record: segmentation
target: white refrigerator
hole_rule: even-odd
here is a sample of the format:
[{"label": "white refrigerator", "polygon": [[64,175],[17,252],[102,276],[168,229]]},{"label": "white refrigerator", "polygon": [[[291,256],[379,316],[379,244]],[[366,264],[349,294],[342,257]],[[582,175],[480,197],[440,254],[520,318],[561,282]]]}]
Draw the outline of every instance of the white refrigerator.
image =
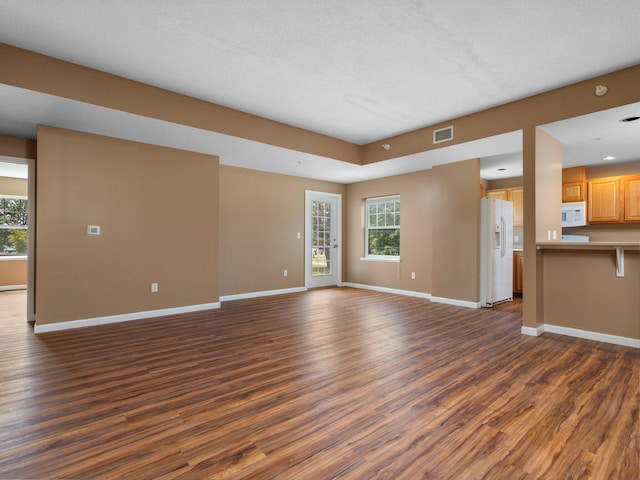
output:
[{"label": "white refrigerator", "polygon": [[500,303],[513,300],[513,203],[484,196],[481,200],[480,265],[480,299],[482,307],[491,307]]}]

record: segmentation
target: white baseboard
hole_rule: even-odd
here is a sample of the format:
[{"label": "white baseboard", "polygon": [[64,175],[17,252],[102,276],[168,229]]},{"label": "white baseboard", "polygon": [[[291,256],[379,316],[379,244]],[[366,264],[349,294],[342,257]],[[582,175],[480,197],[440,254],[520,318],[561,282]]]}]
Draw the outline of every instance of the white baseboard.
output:
[{"label": "white baseboard", "polygon": [[544,325],[539,325],[538,327],[534,328],[535,327],[522,326],[521,329],[521,333],[525,335],[534,336],[539,336],[543,334],[544,332]]},{"label": "white baseboard", "polygon": [[592,340],[619,345],[637,348],[640,348],[640,339],[631,338],[596,332],[548,324],[544,324],[544,331],[546,332],[570,336],[585,339]]},{"label": "white baseboard", "polygon": [[368,290],[377,291],[387,293],[409,296],[427,299],[431,299],[432,298],[430,294],[426,293],[411,291],[369,285],[345,282],[340,285],[348,287]]},{"label": "white baseboard", "polygon": [[8,285],[4,286],[0,286],[0,292],[3,291],[22,290],[23,290],[27,289],[27,285]]},{"label": "white baseboard", "polygon": [[46,324],[38,324],[37,321],[34,327],[34,334],[43,333],[70,329],[116,323],[165,316],[215,309],[221,308],[219,302],[170,308],[116,315],[92,318]]},{"label": "white baseboard", "polygon": [[436,297],[432,296],[431,299],[432,302],[441,303],[457,306],[465,307],[470,308],[480,308],[482,303],[476,302],[466,301],[441,297]]},{"label": "white baseboard", "polygon": [[297,293],[307,291],[307,287],[296,287],[294,288],[254,292],[221,296],[220,299],[221,302],[237,300],[254,298],[266,296],[278,295],[292,293]]},{"label": "white baseboard", "polygon": [[523,326],[520,333],[528,335],[538,336],[544,333],[548,333],[564,335],[579,338],[635,348],[640,348],[640,339],[625,337],[602,333],[548,324],[543,324],[536,328]]}]

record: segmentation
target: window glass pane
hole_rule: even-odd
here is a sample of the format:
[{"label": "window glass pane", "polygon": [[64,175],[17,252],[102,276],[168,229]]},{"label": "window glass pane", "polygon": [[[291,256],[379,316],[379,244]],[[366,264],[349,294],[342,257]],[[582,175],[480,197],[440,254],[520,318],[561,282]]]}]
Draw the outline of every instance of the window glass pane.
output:
[{"label": "window glass pane", "polygon": [[398,256],[400,247],[399,242],[399,229],[378,229],[369,231],[369,250],[367,253],[370,255],[385,255]]},{"label": "window glass pane", "polygon": [[394,214],[392,213],[387,213],[385,216],[385,226],[394,226]]},{"label": "window glass pane", "polygon": [[28,231],[24,228],[0,228],[0,255],[27,255],[28,239]]}]

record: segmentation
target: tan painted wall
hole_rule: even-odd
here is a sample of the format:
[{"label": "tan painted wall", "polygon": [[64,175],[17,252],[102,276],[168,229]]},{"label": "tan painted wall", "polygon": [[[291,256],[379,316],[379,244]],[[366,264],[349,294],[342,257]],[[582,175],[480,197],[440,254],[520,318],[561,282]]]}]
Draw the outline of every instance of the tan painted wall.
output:
[{"label": "tan painted wall", "polygon": [[615,276],[615,251],[557,251],[545,250],[543,254],[544,288],[544,321],[549,324],[637,339],[640,339],[640,253],[636,251],[625,251],[625,276],[621,278]]},{"label": "tan painted wall", "polygon": [[512,188],[523,187],[523,177],[512,177],[514,178],[497,179],[488,181],[486,185],[486,189],[495,189]]},{"label": "tan painted wall", "polygon": [[14,157],[24,159],[36,159],[37,148],[36,141],[32,139],[27,139],[3,135],[0,135],[0,156]]},{"label": "tan painted wall", "polygon": [[[536,190],[536,241],[561,241],[562,229],[562,145],[555,139],[540,129],[536,129],[536,176],[535,180]],[[549,232],[553,234],[555,230],[557,238],[549,237]]]},{"label": "tan painted wall", "polygon": [[479,158],[433,167],[433,190],[432,195],[433,219],[432,246],[433,244],[432,296],[471,302],[479,302],[479,264],[480,192],[479,188],[480,170]]},{"label": "tan painted wall", "polygon": [[[216,157],[47,127],[38,127],[37,189],[38,205],[37,227],[36,306],[37,323],[41,324],[218,302],[218,161]],[[102,230],[100,237],[87,236],[88,224],[100,225]],[[150,282],[159,282],[159,293],[150,293]]]},{"label": "tan painted wall", "polygon": [[21,286],[27,284],[27,258],[19,258],[4,259],[0,259],[0,287],[13,286]]},{"label": "tan painted wall", "polygon": [[[344,203],[347,188],[343,185],[220,165],[220,210],[219,217],[220,239],[220,296],[301,287],[305,286],[304,271],[305,219],[305,190],[342,194]],[[283,269],[288,269],[288,277],[283,276]],[[301,238],[297,239],[297,232],[301,232]],[[343,248],[343,260],[347,253]]]},{"label": "tan painted wall", "polygon": [[627,175],[638,174],[640,173],[640,160],[614,164],[609,164],[586,168],[586,178],[588,179]]},{"label": "tan painted wall", "polygon": [[[347,187],[347,200],[345,209],[348,217],[347,231],[348,252],[346,281],[351,283],[431,294],[432,248],[431,230],[432,218],[432,170],[419,172],[352,184]],[[366,198],[399,194],[401,203],[400,263],[362,260],[364,256],[364,221],[363,204]],[[411,272],[416,272],[416,280],[410,279]]]},{"label": "tan painted wall", "polygon": [[28,195],[28,180],[26,179],[15,178],[5,177],[0,177],[0,194],[7,195],[25,196],[26,198]]}]

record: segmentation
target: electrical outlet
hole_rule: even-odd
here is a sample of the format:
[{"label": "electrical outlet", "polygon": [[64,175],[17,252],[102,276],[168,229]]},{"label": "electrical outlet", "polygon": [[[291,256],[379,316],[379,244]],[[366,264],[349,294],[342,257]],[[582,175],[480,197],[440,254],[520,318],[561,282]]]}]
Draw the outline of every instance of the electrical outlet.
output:
[{"label": "electrical outlet", "polygon": [[283,272],[283,276],[286,277],[288,276],[288,271],[286,268]]},{"label": "electrical outlet", "polygon": [[151,292],[153,293],[157,293],[158,291],[158,283],[154,283],[156,282],[152,283],[151,284]]},{"label": "electrical outlet", "polygon": [[415,272],[411,272],[411,279],[414,280],[416,279],[416,274]]}]

